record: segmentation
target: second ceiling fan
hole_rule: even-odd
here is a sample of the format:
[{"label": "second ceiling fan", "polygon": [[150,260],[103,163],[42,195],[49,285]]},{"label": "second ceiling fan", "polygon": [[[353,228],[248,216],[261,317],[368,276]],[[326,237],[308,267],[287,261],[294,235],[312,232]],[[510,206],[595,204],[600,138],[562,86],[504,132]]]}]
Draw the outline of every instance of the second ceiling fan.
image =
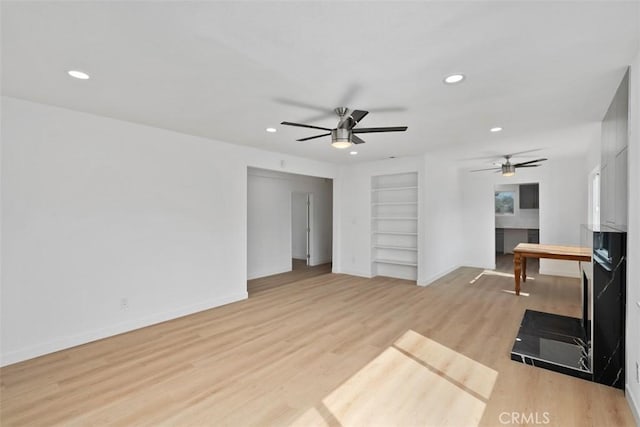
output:
[{"label": "second ceiling fan", "polygon": [[501,172],[503,176],[511,176],[515,175],[516,168],[535,167],[542,166],[538,163],[549,159],[541,158],[529,161],[521,162],[513,164],[510,160],[513,154],[508,155],[504,155],[505,161],[500,167],[488,168],[484,169],[472,170],[471,172],[487,171],[492,170],[497,172]]},{"label": "second ceiling fan", "polygon": [[339,116],[339,121],[336,127],[332,129],[312,125],[302,124],[284,121],[280,123],[284,125],[300,127],[323,130],[328,132],[319,135],[298,139],[299,142],[306,141],[326,136],[331,136],[331,143],[334,148],[344,149],[349,147],[353,144],[361,144],[366,142],[355,134],[368,133],[391,132],[407,131],[407,126],[363,128],[354,128],[369,112],[362,110],[351,110],[345,107],[340,107],[333,110]]}]

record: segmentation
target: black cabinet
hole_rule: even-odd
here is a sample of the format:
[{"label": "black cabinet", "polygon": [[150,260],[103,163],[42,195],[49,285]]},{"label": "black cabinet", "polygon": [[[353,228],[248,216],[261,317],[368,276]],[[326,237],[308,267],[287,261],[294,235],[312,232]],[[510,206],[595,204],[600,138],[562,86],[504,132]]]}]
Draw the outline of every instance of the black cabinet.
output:
[{"label": "black cabinet", "polygon": [[539,209],[539,184],[523,184],[519,186],[519,205],[520,209]]},{"label": "black cabinet", "polygon": [[495,252],[498,254],[503,254],[504,252],[504,229],[502,228],[496,228],[495,231]]}]

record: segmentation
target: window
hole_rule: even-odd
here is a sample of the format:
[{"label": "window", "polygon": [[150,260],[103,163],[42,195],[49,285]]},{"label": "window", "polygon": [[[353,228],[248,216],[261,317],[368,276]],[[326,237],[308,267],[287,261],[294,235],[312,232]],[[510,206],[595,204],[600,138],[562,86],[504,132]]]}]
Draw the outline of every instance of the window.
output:
[{"label": "window", "polygon": [[515,197],[515,192],[511,191],[495,191],[495,214],[500,215],[514,215]]}]

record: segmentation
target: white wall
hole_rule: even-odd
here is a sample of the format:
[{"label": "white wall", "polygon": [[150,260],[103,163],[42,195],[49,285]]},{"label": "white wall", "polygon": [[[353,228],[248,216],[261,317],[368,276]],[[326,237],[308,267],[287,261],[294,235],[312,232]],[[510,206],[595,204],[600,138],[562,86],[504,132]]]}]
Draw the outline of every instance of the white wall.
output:
[{"label": "white wall", "polygon": [[[7,364],[241,299],[246,298],[247,246],[247,166],[334,178],[338,169],[333,165],[249,148],[11,98],[2,97],[2,189],[1,364]],[[121,298],[127,298],[129,309],[121,310]]]},{"label": "white wall", "polygon": [[462,215],[462,207],[460,178],[456,165],[450,162],[427,154],[424,158],[424,167],[423,178],[420,183],[421,193],[420,210],[421,214],[419,244],[419,259],[418,284],[424,286],[429,284],[446,274],[461,266],[462,247],[463,239],[461,227]]},{"label": "white wall", "polygon": [[640,363],[640,310],[640,51],[631,65],[630,82],[628,159],[628,219],[627,292],[626,347],[627,397],[634,411],[636,421],[640,426],[640,384],[636,376],[636,364]]},{"label": "white wall", "polygon": [[[463,220],[464,246],[463,265],[485,268],[495,268],[495,232],[494,185],[539,182],[539,201],[540,243],[553,244],[580,245],[580,226],[586,222],[587,212],[587,183],[585,179],[585,159],[581,157],[551,159],[538,168],[519,169],[514,177],[504,177],[500,174],[460,172],[463,191]],[[540,262],[540,273],[574,277],[579,277],[577,263],[544,259]],[[598,128],[593,126],[594,138],[600,138],[597,134]],[[540,141],[540,146],[544,146],[544,141]]]},{"label": "white wall", "polygon": [[312,193],[311,232],[311,252],[310,265],[317,265],[331,261],[332,239],[332,180],[251,168],[248,174],[248,251],[247,274],[249,279],[290,271],[292,267],[292,212],[291,201],[292,193]]}]

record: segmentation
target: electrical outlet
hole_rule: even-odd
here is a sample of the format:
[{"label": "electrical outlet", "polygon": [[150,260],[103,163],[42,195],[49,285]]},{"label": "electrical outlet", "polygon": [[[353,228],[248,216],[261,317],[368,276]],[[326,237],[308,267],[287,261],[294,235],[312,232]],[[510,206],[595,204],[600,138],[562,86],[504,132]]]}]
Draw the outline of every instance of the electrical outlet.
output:
[{"label": "electrical outlet", "polygon": [[128,310],[129,306],[128,299],[126,298],[121,298],[120,303],[120,309],[123,310]]}]

